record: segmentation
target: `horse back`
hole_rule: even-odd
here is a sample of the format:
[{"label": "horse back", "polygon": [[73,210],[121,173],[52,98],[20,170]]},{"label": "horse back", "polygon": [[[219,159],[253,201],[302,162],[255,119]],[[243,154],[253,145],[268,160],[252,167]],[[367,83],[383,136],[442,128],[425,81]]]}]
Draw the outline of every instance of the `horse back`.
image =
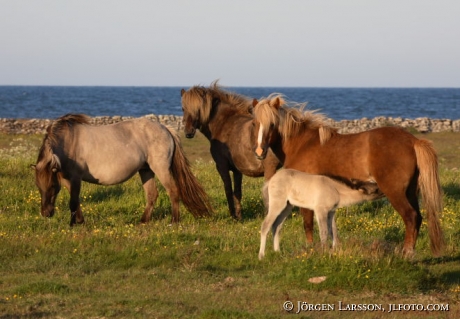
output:
[{"label": "horse back", "polygon": [[148,168],[148,161],[152,161],[153,156],[156,160],[171,161],[174,149],[174,143],[167,129],[160,124],[145,118],[140,118],[109,125],[94,126],[90,125],[81,125],[75,126],[72,134],[68,136],[63,145],[66,155],[63,160],[63,167],[67,166],[69,172],[80,174],[85,181],[106,185],[110,185],[124,182],[144,167]]},{"label": "horse back", "polygon": [[417,138],[403,129],[395,127],[383,127],[363,132],[351,134],[334,134],[325,143],[321,144],[318,133],[310,132],[290,139],[284,149],[286,156],[284,166],[313,174],[339,176],[366,181],[373,180],[378,176],[387,174],[391,171],[397,171],[403,174],[413,176],[417,164],[414,147]]}]

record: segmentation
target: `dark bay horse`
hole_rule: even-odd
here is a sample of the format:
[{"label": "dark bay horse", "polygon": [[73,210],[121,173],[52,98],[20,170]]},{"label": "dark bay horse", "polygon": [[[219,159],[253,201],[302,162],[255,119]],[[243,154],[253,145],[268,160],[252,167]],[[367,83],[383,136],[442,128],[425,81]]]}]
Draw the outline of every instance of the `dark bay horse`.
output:
[{"label": "dark bay horse", "polygon": [[[279,166],[279,162],[272,152],[268,151],[265,159],[261,162],[254,157],[250,137],[252,133],[252,117],[250,113],[253,100],[245,96],[223,90],[215,80],[210,87],[194,86],[187,90],[181,90],[184,126],[186,138],[193,138],[198,128],[210,142],[210,150],[223,183],[230,213],[233,218],[241,220],[242,175],[253,177],[264,176],[267,181],[274,173]],[[233,172],[234,185],[233,189],[230,171]]]},{"label": "dark bay horse", "polygon": [[[345,180],[353,180],[377,183],[378,187],[402,218],[406,228],[403,250],[404,255],[413,254],[422,220],[417,196],[420,190],[427,216],[431,250],[436,256],[442,251],[444,241],[438,215],[442,210],[442,191],[439,178],[437,154],[429,141],[417,138],[403,129],[395,127],[384,127],[354,134],[339,134],[337,130],[327,125],[323,116],[317,113],[287,106],[282,96],[273,95],[258,102],[254,100],[254,120],[255,132],[253,136],[253,148],[257,158],[264,159],[270,147],[286,168],[290,168],[313,174],[327,175]],[[313,225],[313,214],[305,214],[304,225]],[[311,242],[311,228],[306,228],[307,238]]]},{"label": "dark bay horse", "polygon": [[102,185],[111,185],[123,183],[138,172],[142,182],[147,202],[141,221],[149,222],[158,194],[154,177],[157,176],[170,197],[172,209],[172,222],[179,222],[179,199],[183,202],[186,208],[196,217],[206,216],[212,211],[207,195],[191,171],[190,166],[177,136],[164,126],[145,118],[129,120],[110,125],[94,126],[89,124],[90,117],[80,114],[69,114],[59,118],[48,127],[40,150],[35,168],[36,182],[41,195],[41,215],[47,217],[53,216],[55,201],[62,185],[68,189],[70,196],[71,225],[84,222],[79,197],[82,181]]}]

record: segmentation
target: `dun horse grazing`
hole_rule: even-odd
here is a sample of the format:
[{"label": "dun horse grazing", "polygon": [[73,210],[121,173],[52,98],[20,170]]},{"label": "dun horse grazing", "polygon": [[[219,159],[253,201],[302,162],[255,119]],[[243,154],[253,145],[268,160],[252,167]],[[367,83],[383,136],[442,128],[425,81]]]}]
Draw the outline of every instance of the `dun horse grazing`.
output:
[{"label": "dun horse grazing", "polygon": [[195,217],[205,216],[212,211],[207,196],[202,187],[192,173],[177,136],[160,124],[144,118],[130,120],[111,125],[95,126],[89,125],[89,117],[81,114],[68,114],[58,119],[48,127],[35,165],[36,183],[41,194],[41,214],[46,217],[54,216],[54,204],[62,185],[69,190],[70,196],[71,225],[84,222],[79,199],[82,181],[102,185],[112,185],[125,182],[139,171],[147,202],[141,221],[149,222],[158,194],[154,177],[156,175],[165,188],[170,198],[172,207],[172,222],[179,222],[179,198]]},{"label": "dun horse grazing", "polygon": [[[223,90],[215,80],[210,87],[195,86],[186,91],[181,90],[184,127],[186,138],[193,138],[198,128],[210,142],[210,150],[223,183],[230,213],[233,218],[241,220],[242,176],[259,177],[263,175],[267,181],[276,171],[279,166],[279,162],[272,152],[268,151],[266,157],[263,161],[258,161],[254,156],[250,137],[252,133],[252,116],[250,112],[253,100],[241,95]],[[233,172],[234,188],[229,171]]]},{"label": "dun horse grazing", "polygon": [[[430,241],[432,252],[436,255],[440,253],[444,242],[438,215],[442,210],[442,191],[439,180],[437,154],[429,141],[417,138],[402,129],[395,127],[384,127],[354,134],[341,134],[326,124],[322,115],[309,111],[304,112],[292,107],[287,107],[281,95],[273,95],[258,102],[254,100],[254,124],[256,133],[253,135],[256,158],[264,159],[270,147],[286,168],[290,168],[309,173],[365,182],[375,182],[404,221],[406,230],[403,249],[404,254],[409,255],[413,254],[422,220],[417,194],[421,192],[427,216]],[[313,215],[304,215],[304,225],[313,225]],[[312,240],[311,227],[306,227],[307,239]]]},{"label": "dun horse grazing", "polygon": [[315,214],[319,228],[319,232],[322,245],[326,245],[328,234],[332,235],[333,241],[333,247],[335,247],[338,241],[338,237],[335,219],[335,209],[370,200],[383,197],[375,183],[352,182],[346,185],[343,181],[337,181],[322,175],[312,175],[292,169],[282,169],[275,174],[269,181],[265,183],[263,190],[264,198],[268,206],[268,213],[262,224],[261,231],[261,243],[259,253],[259,259],[263,259],[265,248],[267,235],[271,227],[274,238],[274,250],[279,252],[279,234],[283,223],[287,216],[291,213],[293,206],[296,206],[313,210]]}]

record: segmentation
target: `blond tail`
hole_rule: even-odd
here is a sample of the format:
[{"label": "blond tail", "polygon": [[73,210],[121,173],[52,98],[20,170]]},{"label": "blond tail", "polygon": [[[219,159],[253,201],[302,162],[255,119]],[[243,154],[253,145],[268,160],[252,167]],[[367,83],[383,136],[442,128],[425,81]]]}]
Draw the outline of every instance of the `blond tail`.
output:
[{"label": "blond tail", "polygon": [[431,142],[427,140],[422,139],[416,141],[414,148],[416,155],[418,168],[420,173],[418,183],[422,196],[423,204],[427,214],[428,227],[429,233],[431,250],[434,255],[439,255],[442,251],[444,247],[444,239],[442,230],[440,226],[439,215],[443,211],[442,196],[443,192],[440,184],[440,180],[438,170],[438,161],[436,152],[433,147]]}]

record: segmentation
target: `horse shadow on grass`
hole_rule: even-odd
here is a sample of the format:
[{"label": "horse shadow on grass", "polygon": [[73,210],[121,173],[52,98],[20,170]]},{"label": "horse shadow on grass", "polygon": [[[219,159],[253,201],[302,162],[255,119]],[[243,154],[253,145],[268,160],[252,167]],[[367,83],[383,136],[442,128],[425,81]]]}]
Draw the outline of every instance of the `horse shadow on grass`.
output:
[{"label": "horse shadow on grass", "polygon": [[460,200],[460,185],[457,183],[451,182],[444,186],[443,188],[444,194],[447,196],[452,198],[456,200]]},{"label": "horse shadow on grass", "polygon": [[122,200],[122,199],[125,194],[125,192],[122,185],[112,185],[114,186],[102,187],[98,187],[93,191],[89,194],[91,195],[86,198],[85,197],[85,201],[91,203],[98,203],[106,201],[109,199],[113,199]]},{"label": "horse shadow on grass", "polygon": [[425,266],[436,265],[442,265],[443,269],[449,269],[449,264],[451,264],[455,269],[444,271],[440,274],[437,280],[445,285],[452,287],[456,287],[456,286],[460,285],[460,270],[457,266],[460,261],[460,255],[455,256],[451,256],[433,257],[426,258],[420,261],[421,264]]},{"label": "horse shadow on grass", "polygon": [[[115,212],[116,215],[125,215],[127,214],[132,215],[132,219],[131,223],[139,223],[145,206],[145,196],[141,187],[139,190],[142,194],[140,207],[138,211],[132,212],[127,206],[125,199],[127,195],[126,188],[121,184],[104,187],[98,187],[92,190],[85,198],[83,202],[90,204],[100,204],[111,200],[119,203]],[[159,193],[159,197],[158,197],[152,213],[152,220],[161,220],[167,218],[171,218],[171,204],[167,195],[166,194],[164,199],[162,195],[165,191],[161,185],[157,185]]]}]

